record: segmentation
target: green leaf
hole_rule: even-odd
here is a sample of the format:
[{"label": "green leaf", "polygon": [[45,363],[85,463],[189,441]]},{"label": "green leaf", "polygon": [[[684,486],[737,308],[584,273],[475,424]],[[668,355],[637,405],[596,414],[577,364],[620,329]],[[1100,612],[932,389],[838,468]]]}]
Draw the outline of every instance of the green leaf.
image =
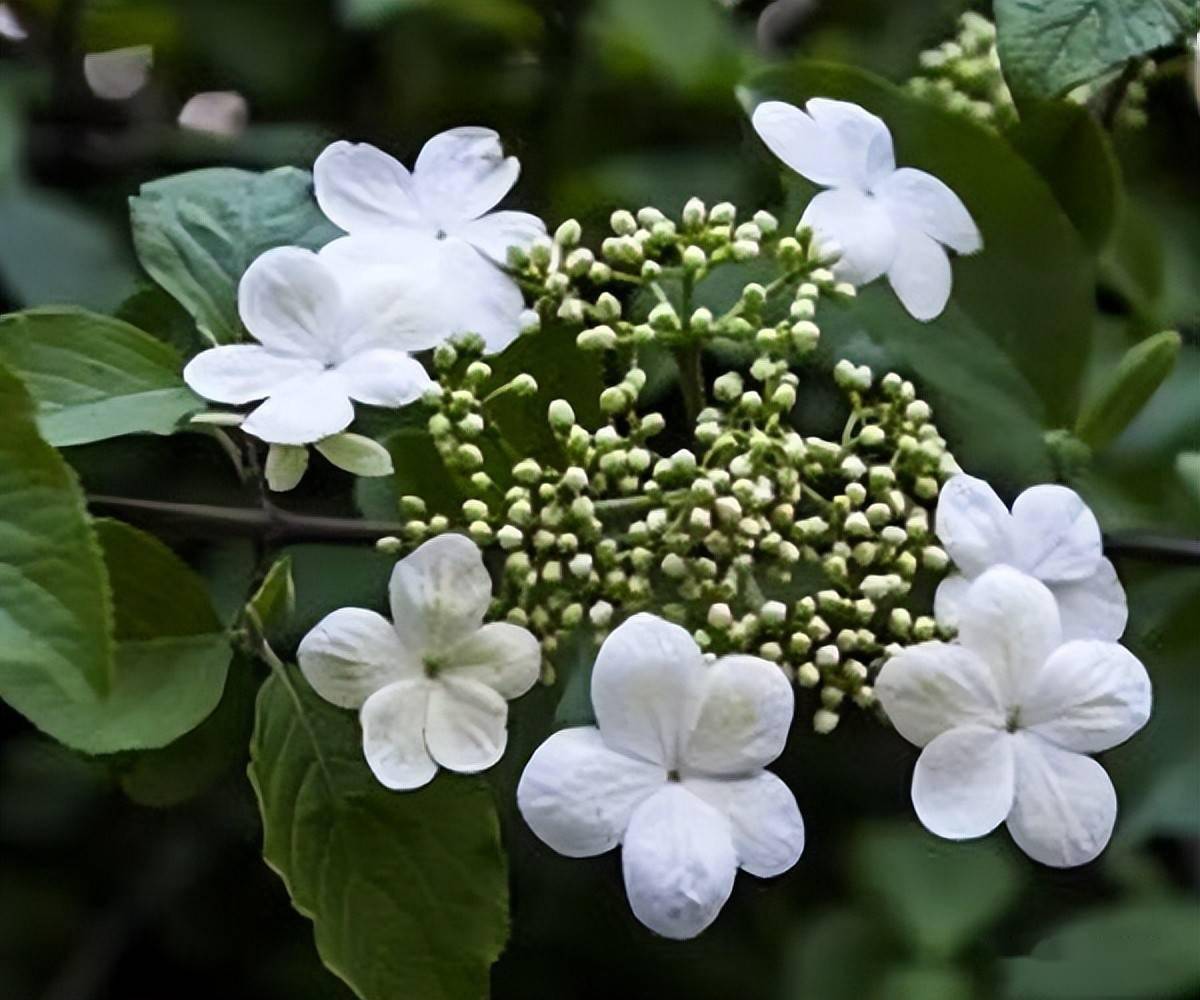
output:
[{"label": "green leaf", "polygon": [[23,712],[21,690],[30,681],[44,685],[49,696],[63,700],[98,697],[109,689],[112,679],[112,607],[102,553],[89,525],[83,494],[72,472],[56,451],[41,439],[35,423],[33,402],[16,376],[0,365],[0,539],[0,696]]},{"label": "green leaf", "polygon": [[995,0],[994,9],[1002,68],[1011,90],[1018,97],[1054,97],[1117,68],[1129,60],[1184,39],[1200,27],[1200,13],[1190,0]]},{"label": "green leaf", "polygon": [[[1073,419],[1090,348],[1094,289],[1093,267],[1081,240],[1045,182],[1002,136],[983,126],[908,95],[887,82],[857,69],[820,63],[798,62],[751,76],[740,96],[747,107],[772,97],[800,105],[815,95],[851,101],[882,117],[893,134],[898,164],[931,172],[958,193],[974,217],[982,233],[985,248],[977,255],[953,260],[954,286],[951,300],[972,323],[1001,347],[1042,400],[1047,426],[1061,426]],[[935,347],[941,339],[954,337],[953,314],[949,309],[943,318],[925,326],[925,343]],[[810,194],[817,189],[785,169],[788,185]]]},{"label": "green leaf", "polygon": [[908,824],[868,828],[858,839],[853,854],[860,891],[876,899],[893,926],[919,956],[939,960],[952,959],[1012,905],[1020,887],[1019,871],[994,843],[953,844],[938,840]]},{"label": "green leaf", "polygon": [[216,343],[232,343],[242,338],[236,303],[236,286],[249,264],[265,250],[288,244],[317,249],[340,233],[324,218],[313,199],[310,173],[286,166],[262,174],[230,168],[203,169],[148,183],[130,203],[134,241],[140,261],[153,278],[189,311],[203,334]]},{"label": "green leaf", "polygon": [[1075,428],[1076,435],[1094,449],[1102,448],[1113,441],[1135,418],[1174,369],[1182,344],[1181,336],[1175,331],[1165,331],[1148,338],[1128,350],[1100,385],[1085,400]]},{"label": "green leaf", "polygon": [[270,444],[264,470],[265,479],[270,490],[277,492],[286,492],[295,488],[303,478],[309,465],[309,451],[306,445],[292,445]]},{"label": "green leaf", "polygon": [[1020,121],[1007,133],[1008,139],[1049,185],[1063,210],[1093,252],[1098,253],[1105,248],[1116,226],[1122,203],[1122,183],[1119,165],[1107,135],[1092,114],[1079,105],[1065,102],[1036,102],[1022,108]]},{"label": "green leaf", "polygon": [[71,307],[52,307],[0,317],[0,360],[21,376],[36,403],[39,431],[49,443],[59,447],[84,444],[126,434],[141,433],[171,434],[181,419],[206,405],[184,383],[180,375],[182,362],[174,349],[120,320]]},{"label": "green leaf", "polygon": [[1119,997],[1123,1000],[1162,1000],[1195,996],[1200,987],[1200,910],[1191,899],[1128,905],[1082,916],[1053,932],[1037,945],[1030,957],[1004,961],[1004,987],[1000,995],[1011,1000],[1094,1000],[1098,997]]},{"label": "green leaf", "polygon": [[402,793],[385,790],[373,777],[363,759],[361,733],[354,714],[329,705],[317,697],[293,668],[271,677],[260,691],[250,770],[263,818],[265,860],[284,880],[296,909],[313,920],[318,951],[326,965],[366,1000],[412,997],[424,1000],[478,1000],[488,994],[489,969],[502,950],[509,930],[506,862],[491,794],[482,779],[443,773],[424,789]]},{"label": "green leaf", "polygon": [[271,565],[261,583],[248,602],[246,607],[257,617],[259,626],[271,637],[275,628],[283,626],[295,608],[295,589],[292,573],[292,560],[290,555],[283,555]]}]

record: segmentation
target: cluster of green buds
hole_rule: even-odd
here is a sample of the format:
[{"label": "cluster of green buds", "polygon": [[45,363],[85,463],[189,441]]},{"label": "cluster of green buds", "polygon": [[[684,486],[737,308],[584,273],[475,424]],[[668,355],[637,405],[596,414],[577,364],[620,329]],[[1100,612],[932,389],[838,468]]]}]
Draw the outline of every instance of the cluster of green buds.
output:
[{"label": "cluster of green buds", "polygon": [[[587,629],[597,642],[629,614],[646,609],[685,626],[706,652],[755,654],[779,664],[801,687],[818,689],[813,724],[820,733],[832,731],[845,704],[873,707],[872,680],[885,659],[903,646],[941,634],[932,618],[909,607],[928,608],[932,586],[949,561],[933,538],[931,521],[941,483],[958,469],[913,383],[841,360],[831,372],[848,416],[839,438],[806,435],[796,421],[797,398],[819,342],[818,305],[855,294],[830,271],[835,248],[816,246],[808,230],[785,232],[767,212],[739,225],[733,205],[706,206],[693,199],[675,221],[655,209],[615,213],[598,257],[581,246],[579,224],[567,221],[552,238],[510,258],[514,272],[531,293],[535,328],[560,341],[564,364],[587,363],[608,375],[599,397],[600,426],[583,426],[570,400],[553,399],[546,412],[553,457],[515,454],[490,421],[490,404],[506,392],[531,397],[539,388],[529,375],[498,379],[476,338],[463,338],[434,352],[438,387],[428,395],[431,436],[463,500],[460,511],[428,516],[426,498],[404,497],[405,538],[384,544],[402,548],[445,530],[463,531],[492,554],[499,576],[492,614],[530,629],[543,645],[548,681],[556,654],[576,630]],[[677,427],[647,404],[645,358],[668,353],[677,361],[686,419]],[[738,283],[719,304],[703,280],[721,265],[750,262],[762,280]],[[705,375],[715,346],[746,363]]]},{"label": "cluster of green buds", "polygon": [[1098,80],[1081,85],[1067,94],[1067,99],[1080,104],[1095,104],[1108,105],[1105,116],[1114,126],[1132,129],[1142,128],[1148,123],[1147,106],[1150,84],[1159,71],[1159,66],[1155,60],[1147,58],[1131,62],[1127,68],[1113,72]]},{"label": "cluster of green buds", "polygon": [[949,110],[999,128],[1008,127],[1018,119],[1015,104],[1003,76],[997,49],[995,25],[984,16],[968,11],[960,18],[958,34],[953,38],[919,55],[919,73],[908,82],[910,92]]}]

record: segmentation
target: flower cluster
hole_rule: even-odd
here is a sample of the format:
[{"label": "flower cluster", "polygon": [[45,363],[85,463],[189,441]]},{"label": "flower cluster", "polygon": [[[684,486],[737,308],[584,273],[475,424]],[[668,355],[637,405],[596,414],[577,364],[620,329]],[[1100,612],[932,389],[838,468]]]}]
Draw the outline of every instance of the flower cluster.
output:
[{"label": "flower cluster", "polygon": [[919,60],[920,72],[907,83],[910,92],[949,110],[999,128],[1007,127],[1017,121],[1016,106],[1003,75],[997,49],[995,25],[977,12],[968,12],[962,15],[956,37],[920,54]]}]

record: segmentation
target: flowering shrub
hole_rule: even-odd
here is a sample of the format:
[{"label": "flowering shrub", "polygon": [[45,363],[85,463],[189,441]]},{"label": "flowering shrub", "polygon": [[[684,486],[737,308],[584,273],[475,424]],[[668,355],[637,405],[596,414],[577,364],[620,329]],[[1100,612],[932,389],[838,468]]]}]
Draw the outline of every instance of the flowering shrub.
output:
[{"label": "flowering shrub", "polygon": [[[1121,831],[1116,787],[1096,755],[1135,737],[1151,718],[1153,664],[1122,642],[1134,615],[1117,552],[1161,550],[1194,559],[1194,546],[1104,536],[1119,521],[1091,469],[1167,379],[1182,343],[1174,331],[1146,337],[1087,387],[1071,352],[1090,335],[1093,307],[1083,245],[1116,223],[1093,220],[1037,136],[1079,130],[1108,150],[1088,101],[1107,100],[1107,123],[1137,124],[1147,53],[1181,39],[1186,15],[1151,25],[1154,43],[1088,53],[1062,40],[1071,71],[1039,64],[1045,4],[996,3],[997,25],[969,14],[957,38],[926,54],[907,92],[852,70],[801,63],[751,72],[738,90],[756,163],[782,186],[771,207],[705,201],[680,188],[665,203],[615,209],[605,231],[497,207],[519,188],[520,163],[490,127],[456,127],[429,138],[411,166],[368,143],[331,142],[307,171],[203,169],[147,183],[130,203],[134,243],[159,298],[187,328],[182,352],[132,306],[112,315],[72,306],[27,309],[0,318],[0,696],[42,732],[77,752],[155,760],[209,727],[239,683],[257,692],[248,768],[260,811],[264,857],[314,928],[321,960],[364,999],[480,997],[509,935],[508,860],[520,841],[540,865],[617,851],[634,934],[692,939],[720,920],[741,869],[762,881],[805,869],[804,845],[826,835],[807,815],[821,794],[790,764],[801,742],[824,737],[818,768],[870,770],[854,753],[859,734],[875,727],[920,749],[910,781],[914,818],[940,839],[984,838],[1002,822],[1031,861],[1061,869],[1092,863]],[[76,447],[152,435],[210,443],[253,506],[206,505],[202,472],[184,500],[107,496],[71,467]],[[234,600],[217,600],[155,515],[251,531],[256,545]],[[371,543],[375,568],[344,593],[321,592],[323,565],[298,573],[292,543]],[[141,51],[134,80],[111,57],[88,63],[108,95],[135,93],[151,64]],[[1060,326],[1065,346],[1050,357],[1045,326]],[[1180,476],[1196,477],[1193,453],[1179,455]]]}]

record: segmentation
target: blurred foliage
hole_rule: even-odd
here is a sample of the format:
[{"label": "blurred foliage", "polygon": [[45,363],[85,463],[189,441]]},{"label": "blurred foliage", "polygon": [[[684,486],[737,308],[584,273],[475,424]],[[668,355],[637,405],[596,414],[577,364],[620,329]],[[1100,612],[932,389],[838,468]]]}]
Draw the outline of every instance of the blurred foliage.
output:
[{"label": "blurred foliage", "polygon": [[[37,384],[36,360],[60,332],[0,329],[0,360],[29,376],[33,400],[16,400],[0,375],[5,421],[59,421],[65,458],[87,492],[234,506],[257,505],[214,433],[90,441],[83,412],[144,433],[160,429],[160,404],[182,405],[157,360],[198,349],[193,318],[220,340],[236,322],[231,295],[245,248],[312,231],[304,174],[294,171],[296,202],[247,217],[242,169],[307,168],[330,136],[370,140],[408,159],[435,130],[473,122],[498,128],[525,171],[511,203],[554,221],[574,213],[597,235],[612,207],[657,201],[674,210],[690,194],[795,214],[812,189],[781,174],[747,127],[735,86],[799,99],[819,93],[856,99],[889,120],[901,162],[930,169],[960,191],[982,225],[987,252],[955,263],[955,299],[937,324],[913,324],[884,287],[866,288],[853,309],[825,314],[826,352],[905,371],[928,393],[964,467],[992,478],[1005,495],[1057,475],[1083,492],[1107,531],[1200,537],[1200,122],[1181,54],[1168,51],[1149,89],[1146,128],[1108,130],[1092,111],[1035,101],[1098,76],[1105,74],[1162,43],[1154,18],[1188,6],[1107,0],[1077,8],[1148,10],[1144,42],[1067,46],[1060,62],[1045,55],[1056,36],[1018,18],[1027,4],[997,2],[1002,48],[1018,46],[1022,119],[1008,134],[969,122],[900,92],[921,51],[951,36],[967,0],[45,0],[9,3],[30,34],[24,43],[0,37],[0,307],[75,305],[123,319],[123,324],[75,313],[72,324],[114,326],[146,356],[143,378],[112,398],[96,399],[85,373],[70,387]],[[552,854],[501,800],[501,835],[509,857],[513,935],[491,978],[494,997],[915,1000],[1187,997],[1199,994],[1197,888],[1200,877],[1200,672],[1196,668],[1200,570],[1128,553],[1117,559],[1132,605],[1128,641],[1155,681],[1156,712],[1144,733],[1106,756],[1123,809],[1110,851],[1085,869],[1060,872],[1033,866],[1002,841],[948,845],[921,832],[909,815],[908,784],[915,752],[869,718],[850,718],[829,738],[798,729],[778,770],[795,789],[811,834],[802,863],[769,885],[743,877],[721,919],[699,942],[653,940],[628,913],[615,856],[575,862]],[[12,1000],[128,1000],[145,996],[342,1000],[350,992],[318,965],[310,929],[260,859],[261,833],[242,763],[263,667],[238,654],[218,708],[201,726],[170,746],[85,760],[55,746],[12,710],[0,709],[0,992]],[[365,546],[282,545],[291,567],[254,579],[265,552],[250,538],[199,538],[166,526],[158,586],[180,639],[230,621],[251,594],[281,655],[333,606],[379,606],[391,561]],[[367,413],[359,423],[390,446],[396,476],[357,484],[320,458],[287,504],[308,512],[390,518],[400,495],[436,483],[448,508],[458,499],[415,409]],[[514,705],[510,754],[489,782],[505,788],[554,721],[586,718],[586,655],[565,649],[556,684]],[[80,68],[83,53],[137,43],[156,48],[150,83],[127,102],[106,102],[89,93]],[[230,89],[248,98],[250,127],[226,138],[178,129],[175,115],[194,92]],[[139,272],[166,257],[225,276],[230,294],[216,302],[173,287],[186,311]],[[138,196],[139,212],[175,213],[175,240],[158,246],[131,238],[127,198]],[[563,379],[582,387],[601,373],[561,370],[533,342],[521,348],[547,394]],[[404,907],[396,845],[379,835],[381,906]],[[203,204],[173,201],[169,174],[219,166]],[[1104,400],[1133,368],[1147,405],[1115,422]],[[1162,329],[1179,330],[1173,367],[1137,367]],[[100,591],[109,577],[99,546],[79,585]],[[525,427],[545,403],[510,403],[500,418]],[[207,597],[168,580],[185,562],[208,585]],[[802,403],[805,419],[828,420],[831,402],[815,390]],[[107,670],[103,650],[72,659],[78,673]],[[670,371],[664,366],[655,389],[672,406]],[[116,629],[118,642],[145,638],[129,620]],[[130,530],[105,548],[151,544]],[[47,476],[69,475],[58,456],[44,455]]]}]

